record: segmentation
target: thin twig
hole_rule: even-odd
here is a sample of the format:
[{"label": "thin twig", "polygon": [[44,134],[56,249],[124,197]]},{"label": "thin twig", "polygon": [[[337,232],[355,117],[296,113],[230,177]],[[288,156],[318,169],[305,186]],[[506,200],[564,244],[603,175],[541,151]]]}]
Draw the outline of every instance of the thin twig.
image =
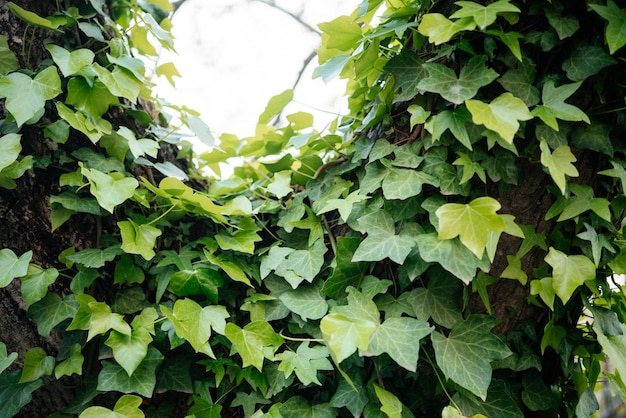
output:
[{"label": "thin twig", "polygon": [[254,0],[276,9],[281,12],[291,17],[308,30],[321,36],[321,32],[313,26],[308,23],[302,19],[301,15],[292,12],[275,3],[275,0]]}]

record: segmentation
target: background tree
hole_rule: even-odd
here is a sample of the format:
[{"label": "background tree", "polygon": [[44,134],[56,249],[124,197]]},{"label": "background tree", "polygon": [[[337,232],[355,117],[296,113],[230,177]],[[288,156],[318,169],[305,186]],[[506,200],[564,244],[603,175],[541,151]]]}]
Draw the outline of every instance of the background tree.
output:
[{"label": "background tree", "polygon": [[[309,113],[287,114],[285,127],[270,123],[294,95],[291,89],[271,98],[252,137],[221,136],[212,150],[195,157],[179,128],[184,126],[209,143],[213,140],[205,124],[187,109],[154,103],[143,63],[136,57],[156,54],[154,44],[171,48],[168,1],[94,0],[52,5],[23,1],[1,6],[0,97],[4,97],[0,136],[0,284],[1,288],[0,411],[3,416],[252,416],[256,417],[415,416],[463,417],[591,416],[599,407],[593,388],[606,378],[622,397],[625,392],[624,292],[614,275],[625,274],[622,229],[624,202],[624,104],[623,31],[626,9],[613,1],[450,2],[371,0],[362,2],[353,13],[319,25],[323,34],[317,77],[347,77],[350,114],[337,120],[328,132],[314,131]],[[206,180],[197,173],[234,158],[244,160],[229,179]],[[176,69],[165,63],[156,72],[170,78]],[[606,355],[616,369],[603,372]]]}]

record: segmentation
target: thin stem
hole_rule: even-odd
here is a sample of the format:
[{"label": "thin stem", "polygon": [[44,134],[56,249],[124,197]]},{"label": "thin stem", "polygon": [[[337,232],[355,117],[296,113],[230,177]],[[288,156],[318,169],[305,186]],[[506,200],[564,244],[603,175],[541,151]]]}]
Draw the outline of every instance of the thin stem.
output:
[{"label": "thin stem", "polygon": [[176,205],[172,205],[163,213],[156,218],[146,224],[147,225],[151,225],[157,222],[163,218],[171,211],[176,207]]}]

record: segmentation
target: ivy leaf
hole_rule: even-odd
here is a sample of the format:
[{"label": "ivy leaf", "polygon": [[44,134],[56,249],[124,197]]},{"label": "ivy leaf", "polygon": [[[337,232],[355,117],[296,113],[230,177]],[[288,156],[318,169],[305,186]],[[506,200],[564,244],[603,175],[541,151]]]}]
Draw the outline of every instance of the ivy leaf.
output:
[{"label": "ivy leaf", "polygon": [[553,80],[548,80],[544,85],[542,91],[542,100],[543,104],[536,107],[532,110],[532,115],[539,117],[545,124],[557,131],[559,130],[557,119],[568,121],[583,121],[590,125],[589,117],[581,110],[573,105],[567,104],[564,100],[570,97],[581,85],[582,81],[555,87]]},{"label": "ivy leaf", "polygon": [[117,363],[110,361],[102,361],[102,369],[98,377],[97,391],[110,392],[136,393],[148,398],[152,397],[156,383],[156,373],[164,358],[160,351],[153,347],[149,346],[147,355],[131,376]]},{"label": "ivy leaf", "polygon": [[42,17],[30,11],[24,9],[19,6],[13,2],[8,2],[9,8],[14,15],[18,17],[22,20],[31,25],[41,28],[54,31],[59,32],[58,28],[59,24],[56,24],[50,20]]},{"label": "ivy leaf", "polygon": [[619,380],[623,383],[624,378],[621,376],[626,376],[626,328],[622,323],[615,324],[619,329],[620,333],[615,335],[608,335],[610,334],[606,328],[599,323],[595,322],[594,321],[593,328],[597,335],[598,342],[609,359],[619,373]]},{"label": "ivy leaf", "polygon": [[612,169],[609,169],[598,172],[598,174],[612,177],[616,178],[620,180],[622,192],[626,194],[626,170],[619,162],[615,160],[611,160]]},{"label": "ivy leaf", "polygon": [[409,418],[414,417],[412,413],[408,410],[394,394],[380,387],[376,384],[374,384],[375,393],[377,397],[381,404],[380,410],[389,418],[401,418],[405,417]]},{"label": "ivy leaf", "polygon": [[402,49],[400,53],[389,60],[385,66],[384,69],[392,74],[394,78],[396,87],[401,90],[394,98],[395,101],[408,101],[417,95],[419,91],[417,86],[420,80],[426,77],[426,72],[422,66],[423,62],[415,52],[408,49]]},{"label": "ivy leaf", "polygon": [[19,69],[19,63],[15,55],[11,50],[8,45],[8,38],[4,35],[0,35],[0,76],[4,76],[9,73]]},{"label": "ivy leaf", "polygon": [[489,263],[487,258],[479,259],[463,244],[458,240],[454,239],[450,240],[442,240],[438,238],[436,233],[422,234],[416,238],[419,250],[420,257],[427,262],[438,262],[442,267],[467,284],[471,282],[475,275],[477,267],[488,272],[489,269]]},{"label": "ivy leaf", "polygon": [[148,346],[152,341],[152,337],[146,328],[138,328],[131,331],[130,335],[126,335],[115,331],[111,332],[109,338],[105,341],[105,345],[109,346],[113,352],[113,356],[118,364],[131,376],[146,356],[148,350]]},{"label": "ivy leaf", "polygon": [[104,135],[109,135],[112,131],[112,126],[110,122],[103,118],[96,119],[89,117],[81,111],[75,112],[61,102],[56,102],[55,104],[59,116],[69,124],[73,128],[81,132],[89,138],[92,143],[96,144]]},{"label": "ivy leaf", "polygon": [[332,407],[327,403],[319,404],[311,406],[305,398],[298,396],[289,398],[279,409],[280,416],[283,418],[335,418],[338,414],[338,410]]},{"label": "ivy leaf", "polygon": [[62,92],[61,87],[61,81],[55,66],[50,66],[36,75],[34,79],[22,73],[16,72],[10,74],[4,77],[0,78],[0,98],[6,98],[5,106],[14,118],[19,127],[36,116],[42,116],[45,102],[52,99]]},{"label": "ivy leaf", "polygon": [[322,291],[323,294],[331,298],[336,299],[342,296],[348,286],[358,288],[365,275],[368,263],[364,262],[353,262],[352,259],[356,250],[361,243],[361,239],[357,237],[337,237],[336,265],[331,274],[325,281]]},{"label": "ivy leaf", "polygon": [[615,150],[612,143],[610,134],[613,128],[612,126],[600,123],[594,123],[594,124],[575,129],[571,137],[571,145],[576,148],[587,149],[606,154],[612,158]]},{"label": "ivy leaf", "polygon": [[498,73],[491,69],[485,66],[486,56],[482,55],[473,56],[466,65],[462,67],[458,78],[451,68],[442,64],[425,63],[421,66],[427,71],[429,76],[421,80],[417,87],[419,89],[440,94],[445,99],[456,104],[460,104],[467,100],[475,96],[480,88],[489,84],[498,77]]},{"label": "ivy leaf", "polygon": [[115,245],[104,249],[92,248],[88,248],[67,256],[67,259],[72,262],[77,263],[89,268],[99,268],[105,265],[106,263],[114,260],[116,256],[122,253],[121,249],[119,245]]},{"label": "ivy leaf", "polygon": [[143,401],[140,397],[132,395],[122,395],[116,403],[113,410],[103,407],[97,406],[93,406],[86,409],[80,414],[79,418],[144,418],[145,416],[143,412],[139,409]]},{"label": "ivy leaf", "polygon": [[452,280],[446,272],[440,269],[436,272],[429,275],[427,286],[415,289],[409,293],[409,302],[412,306],[416,317],[422,321],[427,321],[431,318],[437,324],[450,329],[459,321],[462,319],[459,297],[461,293],[462,287],[461,283],[457,280]]},{"label": "ivy leaf", "polygon": [[232,342],[242,359],[243,368],[251,365],[262,372],[263,362],[267,351],[275,352],[284,341],[282,337],[274,331],[271,325],[265,321],[253,321],[246,325],[243,329],[233,323],[228,323],[225,328],[225,336]]},{"label": "ivy leaf", "polygon": [[0,374],[0,415],[8,417],[16,416],[24,406],[30,403],[32,399],[32,393],[43,385],[43,381],[40,379],[26,383],[18,383],[21,371],[17,370],[13,372]]},{"label": "ivy leaf", "polygon": [[437,178],[419,170],[392,167],[388,169],[386,174],[382,181],[382,189],[384,196],[388,199],[398,199],[403,200],[421,194],[423,184],[439,185],[439,182]]},{"label": "ivy leaf", "polygon": [[519,121],[524,121],[532,119],[533,117],[524,102],[520,99],[507,92],[502,94],[488,104],[478,100],[467,100],[465,103],[467,108],[470,112],[474,123],[483,125],[489,129],[496,132],[507,142],[511,144],[519,128]]},{"label": "ivy leaf", "polygon": [[169,284],[170,291],[179,296],[194,296],[203,295],[214,303],[218,303],[218,292],[223,283],[222,275],[215,270],[208,268],[199,268],[191,270],[181,270],[176,272],[171,276]]},{"label": "ivy leaf", "polygon": [[459,157],[453,163],[453,165],[458,165],[463,167],[463,175],[459,184],[462,184],[467,182],[475,176],[476,174],[482,182],[486,184],[486,174],[484,169],[481,164],[472,160],[468,155],[464,153],[458,152]]},{"label": "ivy leaf", "polygon": [[131,335],[131,328],[121,315],[116,313],[112,313],[111,308],[104,302],[89,302],[88,306],[91,312],[91,319],[89,323],[89,330],[87,342],[97,335],[103,334],[112,329],[126,335]]},{"label": "ivy leaf", "polygon": [[84,358],[81,352],[81,344],[73,344],[70,348],[70,356],[66,359],[56,365],[54,372],[56,379],[60,379],[63,376],[70,376],[74,374],[81,375],[82,373],[82,367],[84,362]]},{"label": "ivy leaf", "polygon": [[54,357],[48,356],[43,348],[39,347],[34,347],[26,352],[24,355],[24,363],[21,376],[19,380],[19,383],[33,382],[43,376],[48,376],[52,374],[55,363]]},{"label": "ivy leaf", "polygon": [[443,15],[438,13],[429,13],[422,16],[422,20],[418,28],[419,33],[429,38],[429,42],[439,45],[447,42],[455,36],[459,32],[467,30],[474,30],[476,26],[473,18],[469,17],[460,19],[455,21],[451,21]]},{"label": "ivy leaf", "polygon": [[409,234],[403,231],[399,234],[395,234],[395,225],[392,216],[386,211],[382,209],[364,216],[359,220],[359,224],[363,230],[367,231],[367,236],[361,243],[355,252],[352,259],[353,262],[364,261],[378,261],[388,257],[398,264],[402,264],[412,249],[415,245],[415,239]]},{"label": "ivy leaf", "polygon": [[579,174],[576,168],[572,163],[577,160],[571,151],[568,145],[559,146],[552,154],[545,140],[541,139],[540,145],[541,153],[541,164],[547,167],[552,178],[555,183],[560,189],[562,194],[565,195],[567,183],[566,176],[577,177]]},{"label": "ivy leaf", "polygon": [[117,224],[120,229],[122,241],[121,249],[127,253],[132,254],[140,254],[145,260],[149,261],[155,256],[154,247],[156,244],[156,239],[163,234],[161,230],[148,224],[138,224],[131,220],[126,221],[120,221]]},{"label": "ivy leaf", "polygon": [[137,101],[137,98],[143,85],[135,76],[132,72],[127,69],[117,65],[111,72],[97,64],[93,64],[91,68],[97,74],[99,79],[107,88],[113,96],[119,97],[123,97],[134,103]]},{"label": "ivy leaf", "polygon": [[241,268],[235,263],[231,261],[225,260],[221,256],[217,256],[211,253],[204,249],[204,254],[208,261],[212,264],[219,267],[232,279],[239,282],[252,286],[249,279]]},{"label": "ivy leaf", "polygon": [[272,180],[267,187],[267,190],[279,199],[280,199],[290,194],[293,190],[291,187],[291,176],[292,172],[289,170],[278,172],[273,174]]},{"label": "ivy leaf", "polygon": [[102,208],[103,208],[112,214],[115,207],[133,196],[139,184],[135,178],[125,177],[120,173],[104,173],[95,169],[89,169],[80,163],[81,168],[81,172],[88,180],[90,184],[90,192],[95,197]]},{"label": "ivy leaf", "polygon": [[504,88],[515,96],[519,98],[528,106],[533,106],[539,103],[540,98],[539,91],[533,84],[535,76],[535,69],[533,65],[526,60],[521,63],[515,68],[510,69],[497,80]]},{"label": "ivy leaf", "polygon": [[603,69],[611,65],[616,64],[616,61],[607,54],[604,48],[592,45],[576,48],[570,57],[563,61],[562,68],[565,71],[568,78],[573,81],[582,81],[593,75],[597,74]]},{"label": "ivy leaf", "polygon": [[471,416],[471,418],[499,417],[516,418],[523,418],[524,415],[518,406],[518,402],[517,397],[512,396],[508,387],[502,381],[494,379],[488,390],[486,400],[480,399],[470,394],[463,396],[460,391],[454,395],[452,399],[461,410],[465,416]]},{"label": "ivy leaf", "polygon": [[196,352],[201,352],[215,359],[209,340],[213,328],[218,334],[224,334],[226,324],[224,320],[230,316],[225,307],[217,305],[211,305],[203,307],[191,299],[179,299],[175,302],[172,312],[164,305],[159,306],[164,315],[169,319],[173,326],[177,336],[186,340],[190,343]]},{"label": "ivy leaf", "polygon": [[215,235],[216,240],[221,249],[237,251],[249,254],[253,254],[255,245],[253,244],[262,240],[262,238],[257,234],[255,230],[246,230],[240,229],[230,233],[221,232]]},{"label": "ivy leaf", "polygon": [[22,149],[21,144],[21,134],[8,134],[0,137],[0,171],[7,167],[16,162]]},{"label": "ivy leaf", "polygon": [[595,279],[596,275],[596,271],[594,263],[584,255],[576,255],[570,256],[551,247],[544,260],[553,268],[552,276],[553,278],[552,285],[555,292],[560,298],[564,304],[568,302],[575,290],[586,281]]},{"label": "ivy leaf", "polygon": [[59,274],[58,270],[54,268],[46,269],[42,269],[41,267],[31,264],[28,268],[26,275],[20,278],[22,295],[28,307],[29,306],[36,302],[41,300],[48,292],[48,286],[55,282]]},{"label": "ivy leaf", "polygon": [[71,52],[55,44],[50,43],[45,45],[45,47],[50,53],[55,63],[61,71],[64,77],[68,77],[78,72],[86,66],[92,64],[95,54],[89,49],[83,48],[75,50]]},{"label": "ivy leaf", "polygon": [[330,401],[330,405],[336,408],[346,407],[351,412],[353,416],[358,417],[362,416],[363,411],[369,400],[367,393],[367,389],[362,384],[361,379],[358,375],[350,379],[352,380],[351,384],[344,379],[340,379],[337,389]]},{"label": "ivy leaf", "polygon": [[28,272],[29,263],[32,257],[32,251],[25,252],[18,258],[12,250],[7,248],[0,249],[0,287],[6,287],[15,278],[25,276]]},{"label": "ivy leaf", "polygon": [[616,252],[612,245],[609,238],[604,234],[598,234],[594,228],[588,224],[584,223],[586,230],[576,235],[577,237],[590,242],[592,253],[593,260],[596,266],[599,267],[601,258],[602,250],[604,248],[613,253]]},{"label": "ivy leaf", "polygon": [[468,204],[445,204],[436,210],[436,214],[439,220],[438,240],[448,240],[458,236],[463,244],[478,258],[481,259],[487,244],[490,232],[502,232],[505,228],[505,224],[501,216],[496,213],[501,207],[498,201],[490,197],[480,197],[472,201]]},{"label": "ivy leaf", "polygon": [[7,354],[6,344],[0,341],[0,374],[4,372],[18,357],[18,353],[14,352],[10,354]]},{"label": "ivy leaf", "polygon": [[318,287],[311,284],[311,285],[300,286],[296,289],[287,290],[279,296],[279,300],[291,311],[297,314],[305,321],[309,319],[317,320],[322,318],[326,313],[328,309],[328,305],[325,299],[320,293]]},{"label": "ivy leaf", "polygon": [[498,37],[497,38],[508,47],[512,54],[516,57],[518,61],[522,62],[523,58],[521,50],[519,43],[519,40],[524,38],[523,34],[516,32],[505,32],[498,30],[490,30],[485,33]]},{"label": "ivy leaf", "polygon": [[573,35],[580,27],[578,20],[575,16],[571,15],[562,16],[560,8],[556,7],[546,7],[545,14],[549,23],[555,30],[560,40],[562,40]]},{"label": "ivy leaf", "polygon": [[307,385],[314,383],[321,386],[322,385],[317,376],[318,370],[333,370],[333,366],[328,359],[329,355],[328,349],[322,345],[317,345],[309,348],[309,342],[304,342],[300,344],[295,352],[287,350],[275,356],[276,360],[282,360],[277,369],[284,373],[287,378],[294,372],[303,385]]},{"label": "ivy leaf", "polygon": [[555,203],[548,211],[546,215],[546,220],[550,219],[554,216],[557,207],[562,212],[557,220],[559,222],[577,217],[588,210],[592,210],[597,215],[608,222],[611,222],[611,213],[608,200],[604,198],[595,198],[592,187],[572,184],[570,190],[572,195],[567,198],[563,197],[559,198]]},{"label": "ivy leaf", "polygon": [[492,379],[492,370],[490,362],[494,360],[501,360],[511,355],[511,351],[501,340],[490,332],[495,324],[495,318],[482,315],[470,315],[468,319],[457,323],[452,329],[447,338],[438,332],[434,332],[431,336],[437,364],[447,377],[485,401],[487,395],[487,391]]},{"label": "ivy leaf", "polygon": [[449,129],[456,139],[468,149],[472,150],[472,145],[466,128],[465,123],[471,120],[471,116],[464,106],[458,106],[453,112],[446,110],[430,117],[425,124],[425,128],[431,133],[433,141],[438,141],[445,131]]},{"label": "ivy leaf", "polygon": [[614,54],[615,52],[626,44],[626,9],[620,9],[618,5],[612,0],[607,0],[607,5],[603,6],[598,4],[590,4],[591,9],[600,15],[604,19],[608,21],[605,33],[605,37],[609,47],[610,54]]},{"label": "ivy leaf", "polygon": [[553,285],[552,286],[553,278],[551,277],[545,277],[538,280],[532,280],[530,284],[530,295],[539,295],[545,304],[552,310],[554,310],[554,306],[555,292]]},{"label": "ivy leaf", "polygon": [[374,302],[354,288],[349,286],[348,290],[347,305],[335,307],[331,313],[322,318],[320,326],[324,340],[334,360],[339,363],[350,356],[358,349],[363,351],[367,350],[371,335],[379,325],[380,314]]},{"label": "ivy leaf", "polygon": [[323,240],[318,239],[312,246],[307,249],[292,251],[281,264],[276,267],[275,273],[289,282],[295,290],[303,281],[312,282],[321,269],[324,263],[324,256],[328,250]]},{"label": "ivy leaf", "polygon": [[371,335],[368,347],[363,354],[367,356],[376,356],[386,353],[403,368],[415,372],[417,368],[417,363],[419,356],[419,341],[432,332],[433,328],[426,322],[407,317],[393,317],[385,320]]},{"label": "ivy leaf", "polygon": [[368,199],[370,197],[360,194],[360,190],[356,190],[351,193],[344,199],[329,199],[323,207],[318,212],[317,210],[317,215],[328,212],[334,210],[338,210],[339,213],[344,222],[346,222],[355,204]]},{"label": "ivy leaf", "polygon": [[481,30],[483,30],[488,26],[495,22],[498,13],[520,13],[520,9],[508,2],[511,0],[499,0],[486,6],[470,1],[459,1],[455,2],[456,5],[462,7],[449,17],[454,18],[473,18],[473,19]]}]

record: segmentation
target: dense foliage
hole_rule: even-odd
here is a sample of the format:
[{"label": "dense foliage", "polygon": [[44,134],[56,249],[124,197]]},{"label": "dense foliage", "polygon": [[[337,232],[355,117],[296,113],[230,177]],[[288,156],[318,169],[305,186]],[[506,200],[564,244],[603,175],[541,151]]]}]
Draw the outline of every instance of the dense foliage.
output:
[{"label": "dense foliage", "polygon": [[[353,13],[319,25],[324,35],[315,76],[348,78],[349,113],[322,132],[315,131],[311,114],[298,111],[277,127],[272,122],[292,97],[291,90],[272,97],[251,138],[223,135],[215,142],[206,125],[189,109],[160,103],[151,95],[152,76],[176,77],[171,62],[146,71],[159,48],[173,48],[168,0],[91,0],[69,7],[58,1],[56,13],[42,17],[9,1],[12,15],[28,24],[21,51],[11,49],[8,36],[0,36],[0,94],[6,110],[0,128],[0,187],[11,191],[30,173],[54,178],[59,192],[49,196],[50,229],[61,235],[71,219],[85,217],[97,224],[98,244],[92,248],[65,248],[53,267],[32,263],[33,253],[0,248],[0,287],[19,281],[26,309],[41,335],[62,341],[55,353],[38,346],[19,354],[0,344],[0,416],[15,416],[41,386],[58,380],[76,386],[76,399],[56,417],[227,416],[282,417],[388,416],[587,417],[599,408],[593,389],[604,378],[623,396],[626,388],[626,297],[615,275],[626,274],[626,242],[623,237],[626,179],[624,148],[626,8],[614,1],[553,0],[495,1],[364,0]],[[48,58],[32,65],[28,40],[35,33],[46,33]],[[44,134],[47,152],[23,152],[36,130]],[[193,134],[214,148],[198,156],[184,139]],[[219,179],[221,163],[238,161],[232,177]],[[603,372],[606,355],[616,369]],[[165,157],[175,149],[179,160]]]}]

